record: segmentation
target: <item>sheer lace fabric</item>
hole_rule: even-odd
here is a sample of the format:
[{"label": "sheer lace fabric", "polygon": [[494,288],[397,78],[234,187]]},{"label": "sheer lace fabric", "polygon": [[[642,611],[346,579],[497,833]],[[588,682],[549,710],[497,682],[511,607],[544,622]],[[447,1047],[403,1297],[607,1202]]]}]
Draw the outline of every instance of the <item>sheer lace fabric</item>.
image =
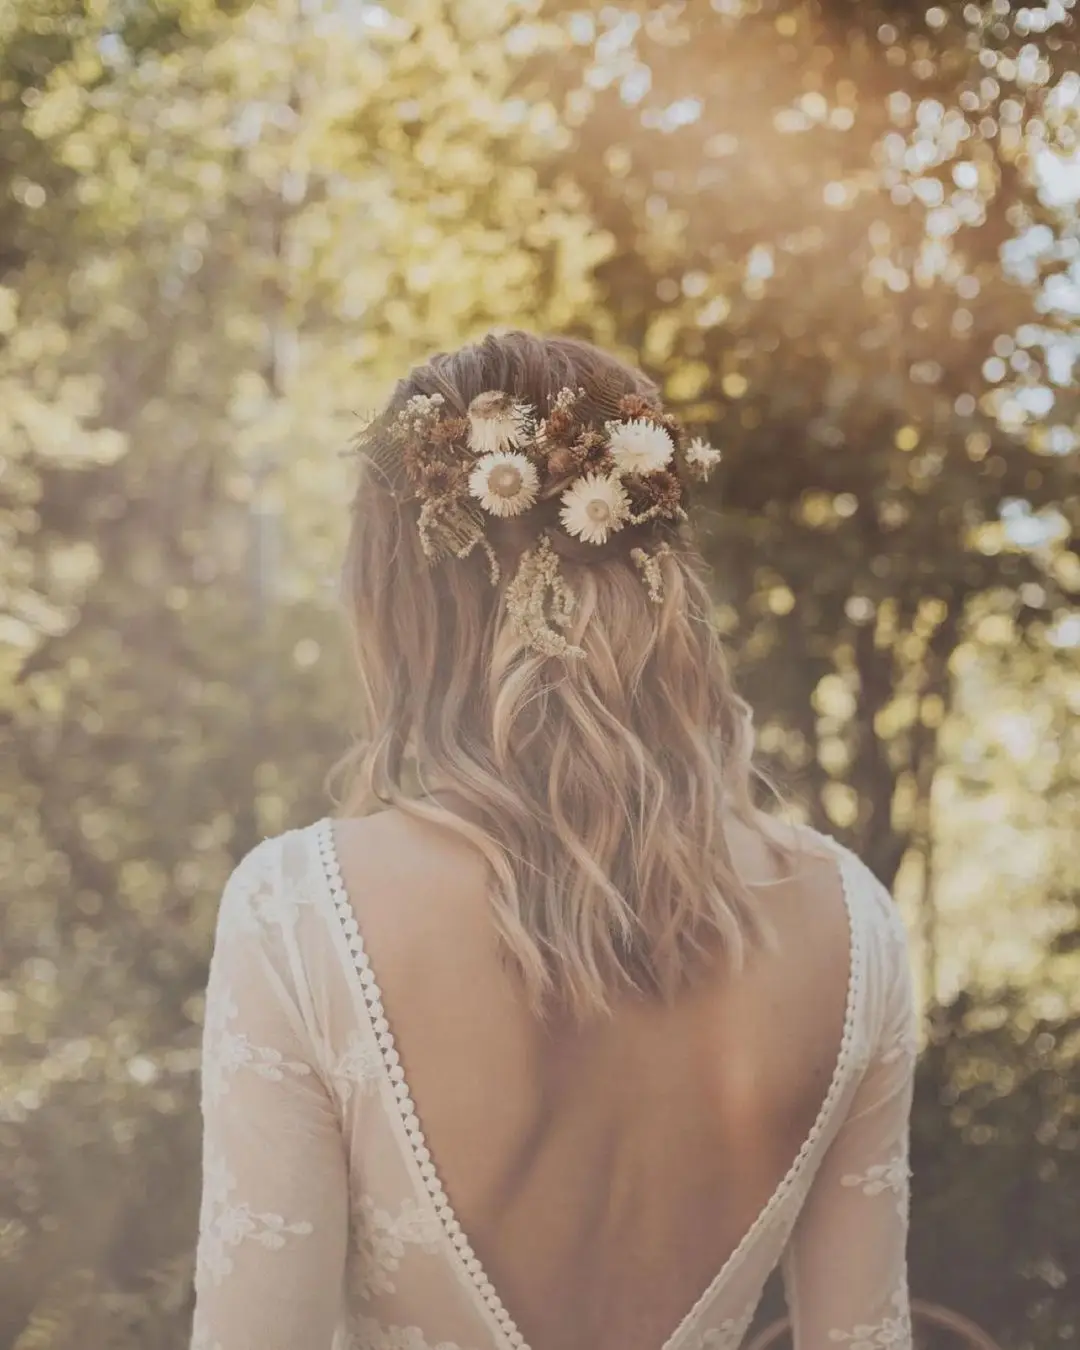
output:
[{"label": "sheer lace fabric", "polygon": [[[413,1104],[361,934],[341,881],[329,820],[261,843],[239,864],[224,890],[208,987],[203,1056],[204,1175],[197,1258],[194,1350],[529,1350],[478,1260],[445,1195]],[[785,1178],[706,1291],[659,1350],[735,1350],[745,1337],[770,1272],[780,1265],[794,1324],[796,1350],[911,1350],[911,1334],[905,1259],[908,1205],[908,1132],[915,1051],[915,1021],[905,934],[891,898],[859,860],[833,844],[842,874],[851,932],[850,980],[842,1044],[819,1116]]]}]

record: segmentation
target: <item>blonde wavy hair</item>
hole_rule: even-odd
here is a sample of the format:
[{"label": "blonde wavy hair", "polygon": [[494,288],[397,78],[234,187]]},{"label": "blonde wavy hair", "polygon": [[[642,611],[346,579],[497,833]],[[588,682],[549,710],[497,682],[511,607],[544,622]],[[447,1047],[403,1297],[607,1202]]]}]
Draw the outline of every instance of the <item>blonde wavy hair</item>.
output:
[{"label": "blonde wavy hair", "polygon": [[[582,1019],[611,1011],[616,996],[654,997],[669,1003],[720,958],[740,969],[751,946],[774,944],[761,904],[736,870],[725,834],[724,819],[733,816],[764,835],[754,803],[749,707],[735,691],[715,627],[701,558],[685,532],[670,533],[662,562],[662,602],[651,600],[629,555],[641,536],[628,528],[599,549],[551,531],[563,574],[578,599],[568,638],[584,650],[584,659],[565,660],[528,649],[507,619],[505,585],[495,588],[481,554],[431,565],[421,550],[415,505],[402,474],[378,454],[362,455],[343,576],[370,733],[336,765],[342,815],[388,806],[448,828],[477,848],[491,869],[491,911],[509,967],[519,975],[530,1007],[541,1017],[555,1005]],[[632,392],[659,402],[658,390],[642,373],[583,341],[510,332],[430,359],[398,383],[383,415],[384,426],[414,395],[441,394],[452,415],[463,415],[473,397],[490,389],[508,392],[544,413],[564,386],[585,389],[585,405],[601,422],[612,401]],[[519,518],[492,522],[492,544],[510,563],[534,541]]]}]

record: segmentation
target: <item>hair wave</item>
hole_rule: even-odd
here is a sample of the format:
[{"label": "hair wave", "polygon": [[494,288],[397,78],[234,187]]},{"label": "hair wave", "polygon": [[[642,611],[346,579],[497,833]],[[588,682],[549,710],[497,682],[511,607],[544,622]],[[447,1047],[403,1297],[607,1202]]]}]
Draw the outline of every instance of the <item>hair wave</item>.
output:
[{"label": "hair wave", "polygon": [[[377,453],[363,456],[342,577],[371,733],[346,754],[335,769],[347,782],[339,804],[346,815],[384,804],[448,827],[477,848],[490,866],[492,915],[506,956],[539,1016],[556,1004],[581,1018],[610,1011],[618,995],[654,996],[669,1002],[720,957],[739,969],[751,947],[774,940],[760,902],[735,868],[723,823],[733,815],[756,830],[749,708],[733,687],[717,631],[701,558],[686,534],[667,535],[671,550],[662,556],[663,600],[652,602],[629,555],[634,539],[618,535],[601,551],[552,532],[564,576],[578,599],[569,639],[584,650],[584,659],[547,658],[524,646],[507,619],[504,587],[492,588],[486,560],[477,555],[432,566],[421,553],[413,504],[402,476]],[[499,388],[531,404],[543,415],[561,387],[580,386],[599,420],[625,392],[659,398],[646,376],[585,342],[513,332],[431,359],[398,383],[383,418],[394,415],[412,395],[440,393],[458,415],[478,393]],[[521,519],[493,523],[493,545],[511,559],[529,544]],[[379,422],[368,438],[378,447]]]}]

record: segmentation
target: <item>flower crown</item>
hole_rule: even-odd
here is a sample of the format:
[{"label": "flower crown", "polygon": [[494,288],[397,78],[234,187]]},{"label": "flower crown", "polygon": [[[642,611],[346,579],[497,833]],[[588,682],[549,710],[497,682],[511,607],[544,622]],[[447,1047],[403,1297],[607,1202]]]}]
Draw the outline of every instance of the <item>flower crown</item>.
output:
[{"label": "flower crown", "polygon": [[[442,395],[414,395],[389,423],[385,448],[399,458],[420,510],[418,525],[421,546],[428,560],[468,557],[477,547],[487,555],[493,584],[498,585],[501,570],[487,533],[490,521],[520,516],[558,499],[558,524],[567,535],[598,548],[624,528],[685,520],[685,477],[705,480],[721,454],[700,438],[689,438],[677,420],[640,395],[628,394],[617,402],[618,418],[606,421],[601,429],[579,412],[585,398],[584,389],[565,387],[555,397],[542,420],[531,406],[503,391],[484,392],[473,399],[464,418],[448,414]],[[578,656],[584,654],[556,630],[571,624],[575,600],[559,569],[559,558],[551,544],[551,510],[534,546],[524,552],[506,591],[507,613],[525,643],[543,655]],[[662,542],[650,553],[640,547],[630,550],[653,600],[662,601],[661,558],[669,546]]]}]

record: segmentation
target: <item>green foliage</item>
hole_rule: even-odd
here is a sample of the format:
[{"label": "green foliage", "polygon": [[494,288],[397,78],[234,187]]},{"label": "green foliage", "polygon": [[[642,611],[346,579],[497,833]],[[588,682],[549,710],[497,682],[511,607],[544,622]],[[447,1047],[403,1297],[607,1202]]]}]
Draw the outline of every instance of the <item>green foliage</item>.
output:
[{"label": "green foliage", "polygon": [[1080,1217],[1080,1097],[1076,1090],[1076,1065],[1080,1047],[1080,1018],[1055,1019],[1035,1017],[1015,991],[1001,990],[985,1002],[963,995],[934,1019],[934,1035],[920,1063],[912,1141],[914,1233],[911,1249],[912,1282],[923,1297],[964,1309],[1008,1345],[1052,1345],[1068,1339],[1076,1325],[1077,1303],[1067,1284],[1075,1261],[1074,1237]]},{"label": "green foliage", "polygon": [[[920,705],[950,697],[947,667],[972,596],[1037,581],[1044,615],[1066,605],[1077,582],[1075,557],[1015,547],[1001,529],[1001,508],[1014,497],[1064,517],[1058,536],[1077,520],[1071,463],[1055,449],[1072,444],[1070,395],[1060,395],[1050,420],[1027,409],[1032,389],[1049,381],[1044,346],[1067,321],[1045,306],[1042,280],[1073,254],[1069,216],[1046,205],[1030,173],[1037,149],[1070,153],[1076,134],[1070,96],[1053,89],[1048,56],[1016,59],[1017,37],[970,25],[957,5],[937,26],[906,6],[736,3],[671,12],[633,5],[567,21],[585,49],[580,63],[560,63],[555,82],[542,55],[521,78],[524,96],[554,98],[574,136],[549,167],[584,184],[590,214],[614,239],[610,258],[599,267],[601,329],[640,355],[690,417],[701,417],[725,452],[713,549],[732,627],[780,761],[799,776],[818,816],[851,831],[883,875],[892,877],[918,826],[895,797],[898,783],[925,778],[936,736],[919,721]],[[1002,245],[1036,226],[1061,243],[1034,256],[1022,282],[1002,269]],[[851,715],[813,709],[807,686],[850,691]],[[894,716],[900,695],[913,705],[915,716]]]},{"label": "green foliage", "polygon": [[[1076,149],[1075,36],[1049,9],[781,0],[605,7],[414,0],[393,7],[160,0],[152,4],[11,0],[0,13],[0,729],[0,895],[0,1347],[180,1350],[185,1340],[197,1176],[196,1074],[201,995],[216,896],[230,864],[260,836],[323,814],[322,776],[348,738],[352,682],[329,583],[342,535],[346,468],[334,452],[402,366],[500,323],[589,334],[641,361],[725,455],[700,523],[717,569],[718,611],[757,709],[762,747],[812,819],[843,831],[916,907],[929,995],[937,991],[948,919],[939,898],[982,887],[980,914],[1043,916],[1033,939],[1047,955],[1021,991],[972,990],[942,1013],[920,1073],[915,1290],[972,1313],[1018,1350],[1066,1342],[1080,1315],[1075,1291],[1056,1279],[1076,1223],[1075,942],[1078,669],[1068,626],[1077,587],[1072,318],[1054,282],[1076,259],[1073,201],[1046,190],[1045,164]],[[1040,841],[1036,862],[1009,873],[1001,839]],[[1042,753],[1019,754],[1000,728],[1023,713]]]}]

